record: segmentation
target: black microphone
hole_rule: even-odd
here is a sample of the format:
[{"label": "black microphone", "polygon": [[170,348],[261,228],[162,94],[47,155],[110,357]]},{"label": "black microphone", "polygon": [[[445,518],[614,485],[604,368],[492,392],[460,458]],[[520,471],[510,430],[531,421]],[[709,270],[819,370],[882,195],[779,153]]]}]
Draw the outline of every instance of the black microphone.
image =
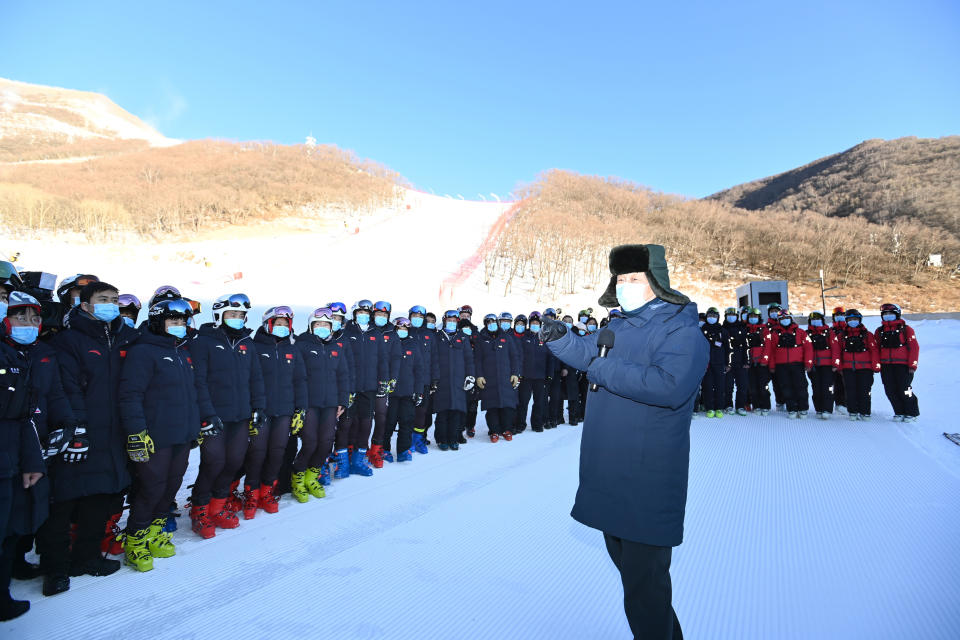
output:
[{"label": "black microphone", "polygon": [[[598,358],[606,358],[609,350],[613,348],[615,341],[615,334],[611,329],[605,328],[598,333],[597,338],[597,344],[599,348]],[[590,385],[590,391],[594,392],[598,391],[599,387],[595,382]]]}]

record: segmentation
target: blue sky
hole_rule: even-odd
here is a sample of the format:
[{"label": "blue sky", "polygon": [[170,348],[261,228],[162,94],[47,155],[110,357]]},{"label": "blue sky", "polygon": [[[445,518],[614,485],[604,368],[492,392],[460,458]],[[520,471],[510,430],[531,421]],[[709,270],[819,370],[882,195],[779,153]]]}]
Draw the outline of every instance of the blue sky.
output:
[{"label": "blue sky", "polygon": [[621,177],[667,192],[700,197],[732,185],[786,170],[873,138],[960,135],[960,4],[956,0],[755,2],[377,2],[46,2],[0,0],[0,77],[101,92],[172,137],[302,142],[308,134],[388,165],[422,189],[476,198],[478,193],[506,193],[551,167]]}]

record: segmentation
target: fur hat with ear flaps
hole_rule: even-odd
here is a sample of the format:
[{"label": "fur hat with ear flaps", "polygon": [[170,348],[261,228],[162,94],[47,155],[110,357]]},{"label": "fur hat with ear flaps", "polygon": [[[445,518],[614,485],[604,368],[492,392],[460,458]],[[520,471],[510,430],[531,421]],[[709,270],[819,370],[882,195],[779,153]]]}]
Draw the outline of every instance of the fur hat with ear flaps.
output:
[{"label": "fur hat with ear flaps", "polygon": [[670,288],[668,267],[663,246],[654,244],[633,244],[614,247],[610,252],[609,263],[611,278],[607,288],[599,300],[599,304],[607,308],[616,307],[620,304],[616,296],[616,277],[621,274],[643,272],[654,294],[660,299],[670,303],[683,305],[689,302],[688,297]]}]

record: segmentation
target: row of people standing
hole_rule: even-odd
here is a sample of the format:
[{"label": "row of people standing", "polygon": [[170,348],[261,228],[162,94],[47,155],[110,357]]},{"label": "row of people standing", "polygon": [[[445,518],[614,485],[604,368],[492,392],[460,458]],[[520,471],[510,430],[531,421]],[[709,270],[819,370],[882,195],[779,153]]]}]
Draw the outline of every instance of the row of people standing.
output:
[{"label": "row of people standing", "polygon": [[786,411],[789,418],[805,418],[809,411],[811,394],[817,418],[830,419],[835,408],[852,420],[869,420],[872,412],[872,390],[875,374],[879,373],[896,421],[912,422],[919,416],[918,400],[911,385],[918,365],[919,347],[914,330],[904,321],[899,305],[885,302],[880,308],[881,324],[873,333],[864,327],[862,314],[856,309],[834,308],[831,325],[821,312],[811,312],[807,317],[807,329],[801,328],[791,314],[775,302],[766,308],[766,316],[757,308],[726,309],[722,323],[718,308],[710,307],[700,320],[701,329],[711,348],[711,359],[702,383],[700,404],[708,417],[720,418],[727,414],[747,415],[748,409],[759,415],[768,415],[771,409],[769,385],[773,382],[774,400],[778,408]]}]

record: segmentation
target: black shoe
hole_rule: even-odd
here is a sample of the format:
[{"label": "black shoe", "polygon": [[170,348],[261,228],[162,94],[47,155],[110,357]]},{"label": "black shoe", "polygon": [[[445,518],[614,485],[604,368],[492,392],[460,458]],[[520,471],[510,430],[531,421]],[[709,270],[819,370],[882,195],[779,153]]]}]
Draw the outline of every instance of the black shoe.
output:
[{"label": "black shoe", "polygon": [[70,573],[71,576],[89,575],[96,576],[107,576],[112,574],[119,570],[121,566],[121,562],[116,560],[98,557],[80,566],[71,566]]},{"label": "black shoe", "polygon": [[446,451],[449,449],[449,445],[442,443],[438,445],[440,450],[442,451]]},{"label": "black shoe", "polygon": [[30,601],[9,600],[0,604],[0,622],[12,620],[26,613],[30,608]]},{"label": "black shoe", "polygon": [[44,596],[52,596],[69,590],[70,586],[70,577],[64,574],[54,574],[45,576],[43,582],[42,592]]},{"label": "black shoe", "polygon": [[535,432],[543,432],[543,426],[533,426],[532,429]]},{"label": "black shoe", "polygon": [[[475,437],[475,429],[472,429],[472,428],[467,430],[467,435],[470,439],[471,438]],[[466,441],[461,441],[461,445],[462,444],[466,443]]]},{"label": "black shoe", "polygon": [[568,424],[571,424],[569,425],[575,427],[579,425],[579,421],[574,420]]},{"label": "black shoe", "polygon": [[459,434],[457,439],[457,443],[462,444],[466,444],[467,440],[462,433],[460,434]]},{"label": "black shoe", "polygon": [[455,450],[453,451],[459,450],[459,443],[456,443],[456,442],[449,445],[450,450]]},{"label": "black shoe", "polygon": [[39,565],[28,562],[25,559],[21,558],[14,562],[11,575],[13,579],[20,580],[31,580],[40,577],[42,574]]}]

